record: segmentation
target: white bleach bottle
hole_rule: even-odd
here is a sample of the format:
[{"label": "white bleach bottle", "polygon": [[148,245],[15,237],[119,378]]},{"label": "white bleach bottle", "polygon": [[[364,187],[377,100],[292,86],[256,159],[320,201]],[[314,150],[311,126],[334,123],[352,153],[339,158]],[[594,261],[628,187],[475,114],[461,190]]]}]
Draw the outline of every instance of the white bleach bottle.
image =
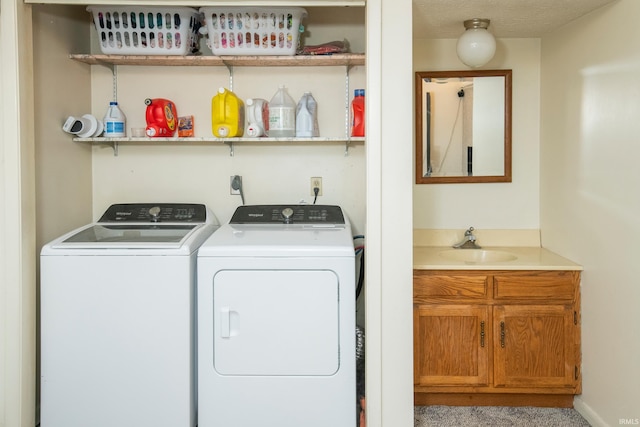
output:
[{"label": "white bleach bottle", "polygon": [[104,137],[126,137],[126,118],[124,114],[120,109],[116,101],[111,101],[108,109],[103,121],[104,123]]},{"label": "white bleach bottle", "polygon": [[281,85],[278,90],[269,103],[269,122],[268,137],[296,137],[296,104],[288,93],[285,86]]},{"label": "white bleach bottle", "polygon": [[266,100],[258,98],[250,98],[245,101],[246,111],[246,115],[248,124],[247,129],[247,136],[252,137],[259,137],[267,134],[269,129],[269,106]]},{"label": "white bleach bottle", "polygon": [[319,129],[317,117],[317,103],[310,92],[305,92],[297,104],[296,113],[296,137],[319,137]]}]

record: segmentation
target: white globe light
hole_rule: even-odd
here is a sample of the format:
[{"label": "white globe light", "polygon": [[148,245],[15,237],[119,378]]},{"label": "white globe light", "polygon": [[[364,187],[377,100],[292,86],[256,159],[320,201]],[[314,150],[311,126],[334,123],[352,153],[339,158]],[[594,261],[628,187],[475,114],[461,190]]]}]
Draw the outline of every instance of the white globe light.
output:
[{"label": "white globe light", "polygon": [[466,30],[458,40],[457,45],[457,54],[460,60],[465,64],[473,68],[479,67],[487,63],[495,55],[496,45],[495,39],[492,34],[487,31],[490,21],[487,19],[472,19],[464,22]]}]

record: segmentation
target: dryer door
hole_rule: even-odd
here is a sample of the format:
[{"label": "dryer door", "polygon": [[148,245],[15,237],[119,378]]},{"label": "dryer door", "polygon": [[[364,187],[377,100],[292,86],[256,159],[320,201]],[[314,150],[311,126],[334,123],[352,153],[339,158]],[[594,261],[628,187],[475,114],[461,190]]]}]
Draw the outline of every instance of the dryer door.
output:
[{"label": "dryer door", "polygon": [[335,273],[327,270],[222,270],[215,275],[213,284],[214,316],[214,368],[220,375],[327,376],[335,374],[339,368],[339,281]]}]

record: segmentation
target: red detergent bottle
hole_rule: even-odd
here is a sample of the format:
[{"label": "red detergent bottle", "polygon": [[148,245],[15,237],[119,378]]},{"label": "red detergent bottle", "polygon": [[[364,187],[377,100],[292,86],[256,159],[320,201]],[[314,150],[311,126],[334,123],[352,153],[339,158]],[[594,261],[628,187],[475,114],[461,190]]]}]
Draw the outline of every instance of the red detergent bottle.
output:
[{"label": "red detergent bottle", "polygon": [[351,117],[352,121],[351,128],[351,136],[356,137],[365,137],[365,89],[356,89],[354,92],[354,97],[351,104]]},{"label": "red detergent bottle", "polygon": [[156,98],[152,99],[148,98],[145,100],[146,108],[146,121],[147,125],[146,130],[146,135],[149,137],[170,137],[174,135],[177,129],[177,113],[175,105],[172,101],[161,98]]}]

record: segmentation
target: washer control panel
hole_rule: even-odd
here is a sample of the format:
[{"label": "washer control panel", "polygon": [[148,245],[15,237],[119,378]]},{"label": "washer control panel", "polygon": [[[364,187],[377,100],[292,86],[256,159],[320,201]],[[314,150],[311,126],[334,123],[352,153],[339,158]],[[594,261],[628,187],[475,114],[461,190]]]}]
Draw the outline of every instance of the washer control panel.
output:
[{"label": "washer control panel", "polygon": [[345,225],[345,220],[342,210],[339,206],[327,205],[245,205],[237,208],[230,221],[230,224],[306,224]]},{"label": "washer control panel", "polygon": [[112,204],[97,222],[120,222],[135,223],[171,222],[204,223],[207,218],[206,205],[200,204],[149,203],[136,203],[132,204]]}]

